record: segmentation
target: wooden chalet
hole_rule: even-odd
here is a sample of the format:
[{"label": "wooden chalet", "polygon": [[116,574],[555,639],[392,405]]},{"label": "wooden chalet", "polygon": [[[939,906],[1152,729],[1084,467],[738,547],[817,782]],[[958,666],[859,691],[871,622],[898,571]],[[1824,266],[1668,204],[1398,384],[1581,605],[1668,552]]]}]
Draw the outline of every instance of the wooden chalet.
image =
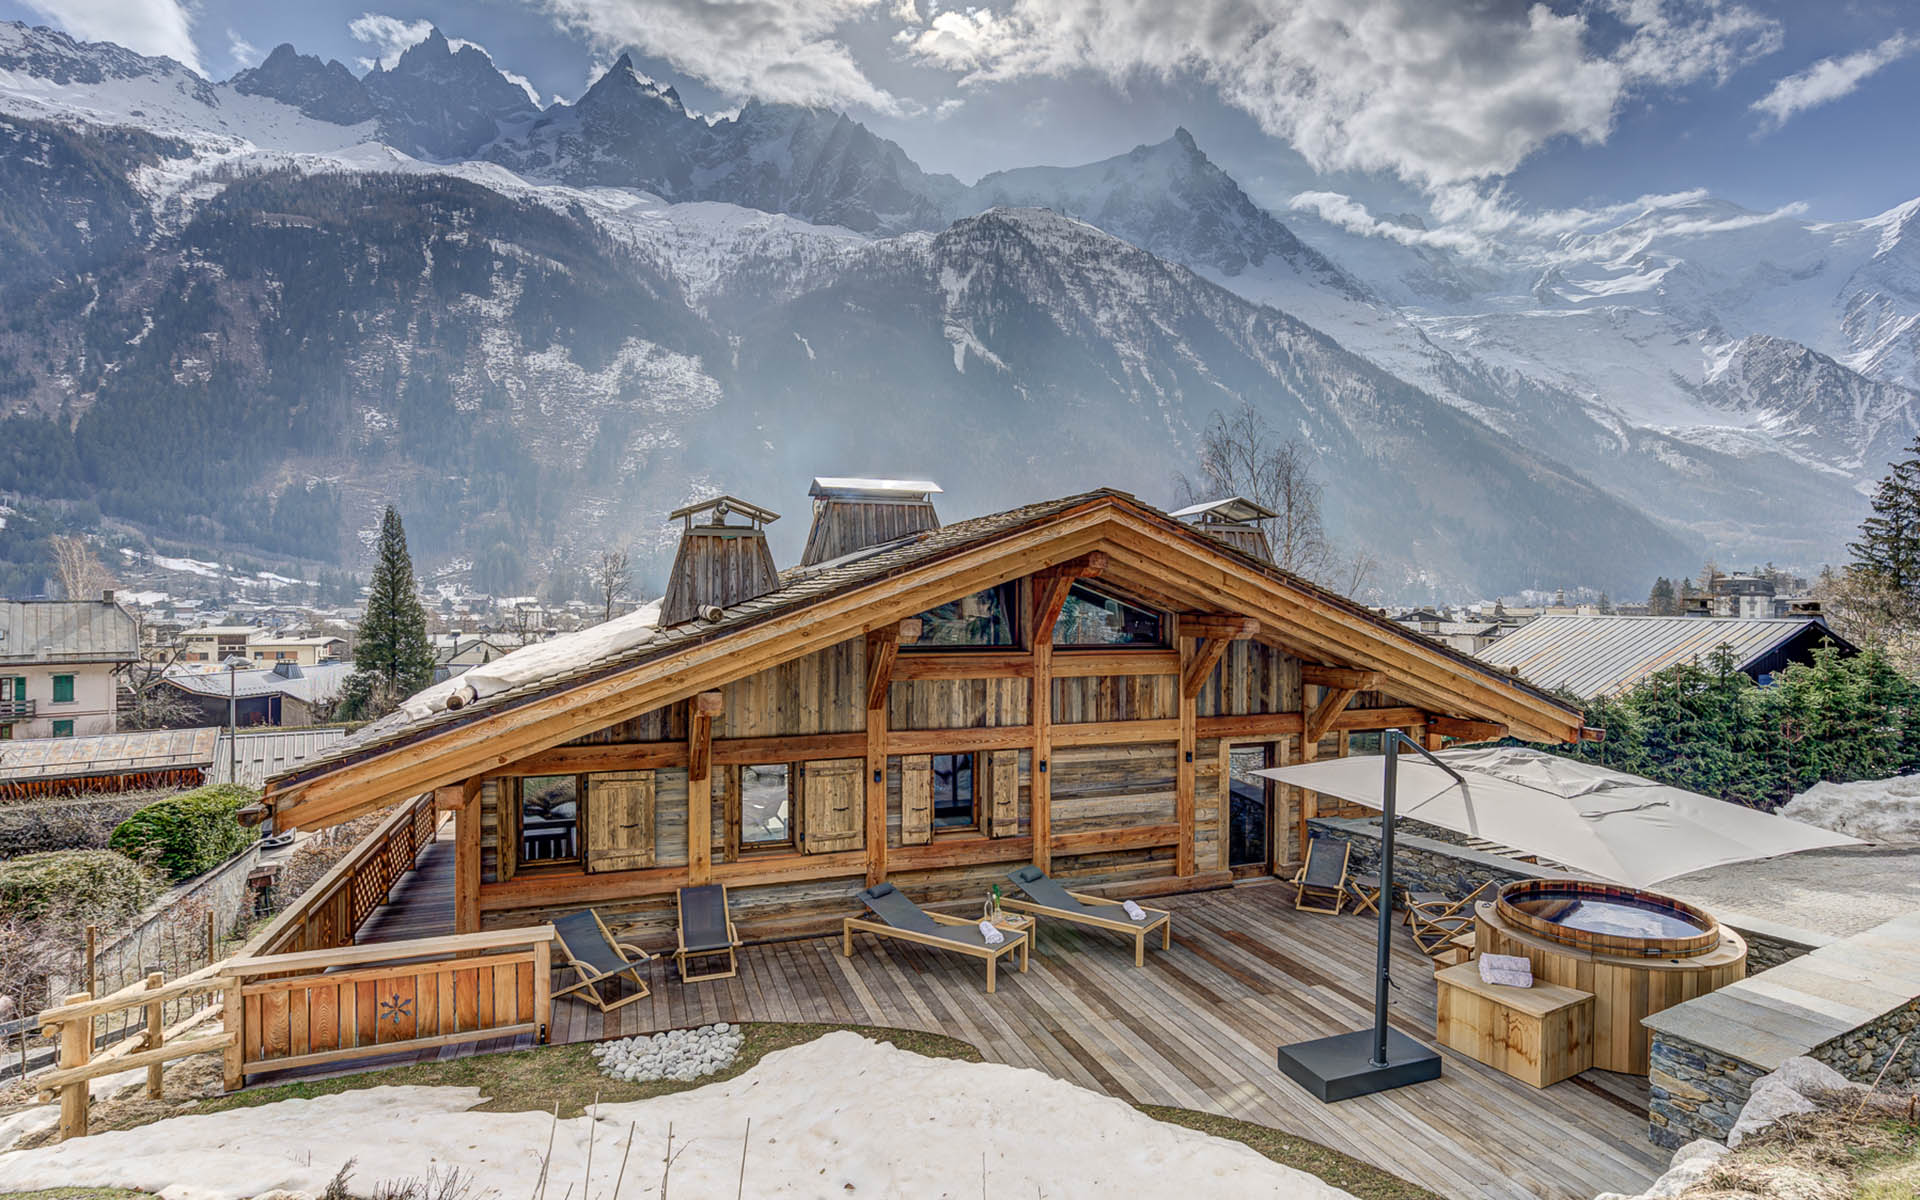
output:
[{"label": "wooden chalet", "polygon": [[[269,782],[262,811],[280,828],[318,829],[410,800],[454,814],[454,930],[522,929],[587,905],[644,943],[671,944],[675,888],[712,881],[728,884],[741,934],[749,940],[824,930],[857,907],[857,890],[886,879],[923,904],[976,903],[1021,862],[1112,895],[1150,895],[1221,887],[1238,873],[1274,873],[1295,857],[1316,802],[1311,795],[1267,795],[1265,862],[1228,862],[1229,752],[1250,746],[1275,765],[1346,752],[1348,734],[1402,727],[1433,743],[1502,735],[1559,743],[1581,737],[1579,713],[1517,679],[1273,567],[1255,539],[1177,520],[1119,492],[1102,490],[941,526],[928,483],[820,479],[803,562],[776,574],[764,533],[775,513],[728,497],[678,511],[684,538],[658,627],[634,628],[634,617],[528,648],[432,689],[331,752]],[[1212,508],[1204,523],[1239,525],[1253,513]]]}]

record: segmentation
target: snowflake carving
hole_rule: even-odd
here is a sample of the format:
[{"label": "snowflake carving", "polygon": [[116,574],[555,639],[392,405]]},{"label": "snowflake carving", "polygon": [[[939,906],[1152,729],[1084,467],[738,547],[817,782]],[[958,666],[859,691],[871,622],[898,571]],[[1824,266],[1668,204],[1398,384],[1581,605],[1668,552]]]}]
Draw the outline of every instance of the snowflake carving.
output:
[{"label": "snowflake carving", "polygon": [[412,1015],[413,999],[403,998],[395,992],[388,998],[379,1001],[379,1020],[392,1022],[396,1027],[403,1019]]}]

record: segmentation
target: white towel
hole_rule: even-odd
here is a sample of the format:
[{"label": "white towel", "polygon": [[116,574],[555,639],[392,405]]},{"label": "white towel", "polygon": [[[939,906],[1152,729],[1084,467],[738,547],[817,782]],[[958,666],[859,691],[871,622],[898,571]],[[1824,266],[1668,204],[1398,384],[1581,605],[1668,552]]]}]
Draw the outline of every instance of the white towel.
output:
[{"label": "white towel", "polygon": [[1125,900],[1122,905],[1123,909],[1131,920],[1138,921],[1146,920],[1147,915],[1144,909],[1132,900]]},{"label": "white towel", "polygon": [[997,946],[1005,941],[1005,936],[1000,929],[988,921],[982,920],[979,924],[979,928],[985,942],[990,946]]},{"label": "white towel", "polygon": [[1529,989],[1533,984],[1530,960],[1523,956],[1481,954],[1477,959],[1480,977],[1485,983]]}]

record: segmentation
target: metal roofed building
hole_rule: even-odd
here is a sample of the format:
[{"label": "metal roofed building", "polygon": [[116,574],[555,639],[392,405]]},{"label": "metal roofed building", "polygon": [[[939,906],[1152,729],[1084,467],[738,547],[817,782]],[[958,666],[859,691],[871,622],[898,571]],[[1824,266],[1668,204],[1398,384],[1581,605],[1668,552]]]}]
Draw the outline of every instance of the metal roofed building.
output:
[{"label": "metal roofed building", "polygon": [[1548,615],[1536,618],[1480,650],[1477,657],[1545,689],[1562,689],[1584,698],[1617,695],[1657,671],[1677,663],[1707,660],[1718,646],[1729,645],[1739,669],[1764,686],[1783,666],[1811,662],[1813,649],[1828,641],[1848,655],[1858,650],[1816,618],[1722,618],[1699,616]]},{"label": "metal roofed building", "polygon": [[314,724],[313,708],[337,696],[355,667],[351,662],[329,663],[305,667],[283,662],[269,669],[241,669],[232,673],[231,689],[227,671],[197,672],[177,669],[165,676],[161,683],[178,691],[195,708],[198,720],[226,725],[230,696],[235,702],[237,724],[244,727],[261,725],[300,726]]},{"label": "metal roofed building", "polygon": [[103,599],[82,601],[0,600],[0,740],[95,735],[116,730],[116,671],[139,657],[136,622],[107,592]]},{"label": "metal roofed building", "polygon": [[161,788],[197,787],[207,781],[220,731],[212,727],[116,733],[92,736],[26,739],[0,743],[0,801],[89,792],[106,792]]}]

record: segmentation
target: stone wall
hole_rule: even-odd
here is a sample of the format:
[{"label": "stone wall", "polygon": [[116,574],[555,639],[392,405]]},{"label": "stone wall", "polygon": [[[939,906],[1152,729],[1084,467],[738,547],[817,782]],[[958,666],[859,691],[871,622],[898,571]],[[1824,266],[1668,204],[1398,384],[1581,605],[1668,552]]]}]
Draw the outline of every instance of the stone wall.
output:
[{"label": "stone wall", "polygon": [[1649,1139],[1671,1150],[1699,1138],[1723,1140],[1746,1103],[1753,1083],[1765,1072],[1736,1058],[1712,1050],[1689,1040],[1655,1031],[1651,1044],[1649,1118]]},{"label": "stone wall", "polygon": [[1910,1090],[1912,1084],[1920,1081],[1920,998],[1812,1050],[1809,1056],[1833,1068],[1853,1081],[1872,1084],[1878,1079],[1883,1086],[1901,1091]]}]

